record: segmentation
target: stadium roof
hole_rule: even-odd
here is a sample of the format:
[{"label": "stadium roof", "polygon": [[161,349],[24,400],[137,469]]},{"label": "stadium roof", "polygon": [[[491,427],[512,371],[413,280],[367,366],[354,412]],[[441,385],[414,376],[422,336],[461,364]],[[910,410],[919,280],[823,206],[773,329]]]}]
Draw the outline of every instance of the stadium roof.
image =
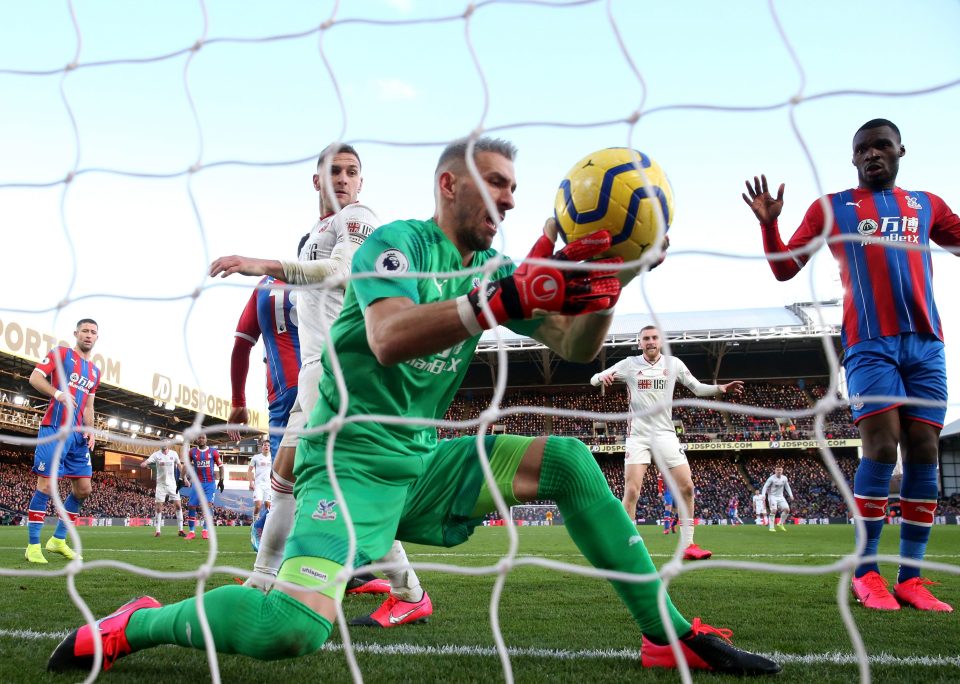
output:
[{"label": "stadium roof", "polygon": [[942,439],[947,437],[951,437],[955,435],[960,435],[960,418],[946,425],[943,429],[940,435],[941,440]]},{"label": "stadium roof", "polygon": [[[660,326],[693,373],[706,382],[714,378],[803,377],[826,376],[828,370],[824,356],[824,337],[830,338],[834,346],[838,344],[841,309],[838,301],[816,303],[800,303],[782,307],[754,308],[657,314]],[[600,357],[590,364],[566,363],[535,340],[518,335],[503,327],[498,329],[504,349],[507,353],[511,386],[527,386],[586,383],[592,374],[635,352],[639,329],[653,322],[653,317],[646,314],[615,315]],[[104,384],[98,392],[97,411],[180,432],[193,422],[196,411],[178,407],[171,411],[157,406],[153,398]],[[498,343],[494,331],[487,331],[482,338],[463,385],[464,390],[491,388],[498,365],[497,356]],[[5,353],[0,353],[0,375],[11,388],[20,387],[30,394],[27,379],[35,364]],[[204,422],[208,425],[224,424],[222,419],[208,415]]]},{"label": "stadium roof", "polygon": [[[96,412],[115,417],[177,433],[181,432],[192,424],[196,416],[197,411],[177,406],[169,410],[159,406],[153,398],[103,382],[96,393]],[[34,368],[36,363],[0,351],[0,386],[24,395],[38,397],[37,392],[30,387],[28,379]],[[216,416],[205,414],[204,422],[206,426],[226,424],[224,420]]]},{"label": "stadium roof", "polygon": [[[838,301],[797,303],[782,307],[750,308],[713,311],[662,313],[657,317],[670,343],[693,373],[706,383],[714,379],[799,378],[827,377],[830,369],[825,354],[826,347],[839,348],[841,307]],[[588,382],[591,375],[636,352],[639,329],[653,322],[653,316],[645,314],[616,315],[598,359],[588,364],[577,364],[564,361],[537,341],[502,328],[484,333],[463,385],[464,389],[488,389],[493,386],[499,366],[498,349],[506,352],[510,386],[576,385]]]},{"label": "stadium roof", "polygon": [[[751,308],[711,311],[664,313],[658,314],[659,326],[666,333],[670,342],[737,341],[745,340],[790,339],[840,335],[841,308],[838,300],[819,303],[798,303],[783,307]],[[604,346],[617,346],[636,343],[641,327],[655,323],[653,316],[646,314],[627,314],[621,316],[615,315]],[[500,342],[508,351],[514,349],[544,349],[540,343],[501,327],[499,331]],[[498,348],[497,333],[491,329],[483,334],[477,351],[492,351]]]}]

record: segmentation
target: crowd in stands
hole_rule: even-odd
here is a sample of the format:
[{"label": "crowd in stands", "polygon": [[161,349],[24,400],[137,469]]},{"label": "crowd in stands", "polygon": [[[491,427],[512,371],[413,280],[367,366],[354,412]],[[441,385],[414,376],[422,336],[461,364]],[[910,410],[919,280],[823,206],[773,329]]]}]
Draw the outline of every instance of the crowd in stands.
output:
[{"label": "crowd in stands", "polygon": [[[550,391],[509,390],[503,397],[499,409],[505,412],[490,425],[487,432],[536,436],[546,434],[574,436],[593,444],[623,444],[629,430],[628,400],[625,385],[618,383],[602,390],[590,387],[557,387]],[[741,412],[686,405],[687,401],[697,399],[684,387],[678,384],[674,397],[673,419],[678,433],[684,443],[701,443],[713,441],[775,441],[815,439],[814,416],[759,416]],[[826,392],[826,385],[806,381],[752,382],[745,383],[743,396],[722,396],[715,400],[741,407],[757,407],[781,411],[811,411]],[[492,394],[488,392],[465,392],[456,397],[444,418],[451,421],[475,420],[490,407]],[[848,407],[842,406],[830,411],[825,420],[825,434],[828,439],[842,438],[854,439],[859,437]],[[474,428],[440,427],[439,432],[441,439],[477,433]],[[555,415],[558,411],[593,415]],[[538,414],[523,407],[542,409]]]},{"label": "crowd in stands", "polygon": [[[557,434],[577,437],[592,445],[623,444],[628,430],[628,416],[615,421],[602,415],[625,415],[629,409],[625,386],[619,383],[607,388],[578,387],[554,388],[551,393],[512,390],[505,393],[500,409],[528,406],[544,407],[548,412],[509,415],[496,420],[489,431],[528,435]],[[683,443],[763,441],[815,440],[814,416],[760,416],[682,404],[695,397],[685,387],[677,385],[673,416],[678,435]],[[752,488],[759,489],[773,470],[775,459],[768,456],[746,457],[741,465],[728,456],[693,456],[689,459],[697,493],[698,516],[710,520],[725,519],[731,496],[738,499],[741,517],[752,518]],[[837,488],[815,450],[809,454],[782,459],[796,498],[795,513],[801,517],[844,517],[847,511]],[[717,400],[740,406],[754,406],[783,412],[810,411],[825,397],[828,386],[820,381],[746,381],[742,397],[723,396]],[[444,418],[459,421],[475,419],[490,406],[491,395],[475,391],[457,396]],[[825,416],[825,436],[829,439],[855,439],[859,437],[848,406],[840,405]],[[654,466],[645,481],[638,504],[637,518],[656,519],[662,515],[662,505],[656,489],[656,470]],[[616,498],[623,498],[623,456],[599,454],[595,455]],[[845,457],[837,461],[846,480],[851,483],[856,466],[856,457]],[[477,433],[475,429],[440,429],[441,438]],[[956,502],[943,502],[941,512],[960,511],[960,496]],[[552,415],[555,410],[593,413],[593,416]]]},{"label": "crowd in stands", "polygon": [[[783,466],[794,495],[791,510],[795,516],[803,518],[847,517],[847,508],[833,479],[817,452],[781,458],[768,456],[751,456],[738,463],[731,456],[695,456],[688,459],[696,492],[697,517],[714,522],[727,518],[730,497],[737,497],[740,517],[746,520],[753,517],[752,493],[761,488],[776,466]],[[663,505],[657,490],[656,468],[652,464],[644,481],[638,504],[637,518],[650,520],[662,517]],[[598,455],[598,462],[614,495],[622,499],[624,485],[622,456]],[[837,457],[837,465],[850,488],[859,461],[856,456]],[[941,501],[938,514],[960,514],[960,495],[954,495]]]},{"label": "crowd in stands", "polygon": [[[695,490],[697,517],[717,521],[726,516],[726,504],[732,495],[738,496],[741,502],[748,501],[752,494],[731,458],[710,456],[689,459]],[[661,518],[664,508],[657,487],[657,468],[651,465],[644,480],[638,502],[637,519],[650,521]],[[622,498],[624,485],[624,469],[622,456],[598,456],[598,462],[616,498]]]},{"label": "crowd in stands", "polygon": [[[846,507],[833,480],[816,451],[784,458],[768,456],[746,456],[739,462],[729,455],[692,456],[689,461],[696,490],[697,517],[714,522],[727,518],[728,501],[735,496],[739,503],[740,517],[747,521],[753,517],[752,501],[753,489],[760,489],[775,467],[782,466],[789,480],[795,499],[791,504],[792,513],[801,518],[846,517]],[[94,473],[92,495],[86,500],[82,514],[95,517],[150,517],[154,509],[153,488],[111,473]],[[25,464],[8,462],[1,463],[0,505],[8,510],[1,518],[5,524],[18,524],[17,516],[25,512],[35,487],[35,476]],[[662,516],[663,506],[657,490],[655,465],[650,465],[638,502],[637,519],[656,520]],[[624,477],[623,456],[597,453],[596,458],[614,495],[619,499],[623,496]],[[857,457],[838,457],[838,465],[849,486],[857,466]],[[960,514],[960,495],[956,494],[941,501],[938,514]],[[214,506],[215,519],[224,523],[247,518],[234,511]],[[523,520],[543,520],[544,509],[526,509]],[[62,496],[66,496],[70,484],[61,482]],[[497,512],[486,516],[491,522],[501,518]],[[554,524],[562,524],[562,518],[555,513]],[[551,504],[551,501],[535,501],[530,504]]]},{"label": "crowd in stands", "polygon": [[[792,513],[802,518],[846,516],[848,508],[842,499],[838,488],[819,455],[815,453],[785,458],[765,457],[751,457],[746,459],[745,468],[754,489],[761,489],[764,483],[778,465],[783,467],[795,499],[790,505]],[[856,457],[837,458],[837,464],[847,483],[851,488],[858,461]]]},{"label": "crowd in stands", "polygon": [[[123,518],[130,517],[150,517],[154,515],[155,506],[153,485],[148,487],[135,480],[121,478],[110,472],[94,472],[92,480],[92,493],[85,501],[81,512],[82,516]],[[26,513],[36,486],[36,475],[32,473],[30,466],[20,463],[3,462],[0,477],[0,505],[12,511]],[[243,519],[242,515],[230,509],[214,506],[214,518],[224,522]],[[61,496],[65,499],[69,492],[69,481],[61,480]],[[53,515],[53,508],[50,504],[48,514]]]},{"label": "crowd in stands", "polygon": [[[852,424],[852,415],[848,405],[840,405],[826,413],[824,420],[827,431],[836,432],[841,429],[852,430],[855,435],[857,430]],[[819,403],[826,397],[828,389],[827,385],[819,382],[808,384],[807,389],[814,402]],[[814,416],[797,419],[798,427],[809,432],[813,433]],[[834,401],[843,402],[840,397],[836,396]]]},{"label": "crowd in stands", "polygon": [[960,515],[960,492],[951,495],[951,496],[941,499],[939,508],[938,509],[938,513],[943,514],[953,514]]},{"label": "crowd in stands", "polygon": [[[683,443],[813,440],[815,415],[787,416],[786,412],[810,412],[827,397],[828,385],[820,380],[746,381],[742,397],[724,396],[709,400],[741,407],[760,407],[778,412],[775,416],[760,416],[749,413],[686,404],[695,397],[685,387],[677,385],[672,419]],[[752,518],[752,489],[760,488],[778,461],[783,464],[797,498],[792,510],[800,517],[833,517],[846,515],[846,507],[817,450],[780,459],[747,449],[739,462],[729,453],[688,452],[697,495],[698,516],[712,521],[725,518],[730,497],[738,498],[741,518]],[[494,420],[486,432],[535,436],[552,434],[578,437],[590,445],[623,444],[629,430],[628,399],[625,386],[619,383],[607,388],[576,386],[507,390],[500,404],[501,415]],[[153,512],[153,487],[108,473],[94,473],[92,495],[84,504],[83,515],[114,517],[148,517]],[[35,477],[29,470],[30,459],[23,450],[0,448],[0,504],[13,513],[25,511],[34,490]],[[491,405],[492,391],[465,390],[457,395],[443,418],[449,421],[476,421]],[[827,439],[858,439],[849,408],[837,397],[838,405],[824,415],[824,431]],[[663,511],[656,487],[656,467],[651,468],[640,495],[637,518],[658,519]],[[616,498],[623,496],[623,458],[621,454],[596,454],[599,463]],[[441,439],[476,434],[477,426],[467,427],[439,427]],[[850,482],[856,467],[856,457],[845,457],[837,461],[845,478]],[[942,502],[940,513],[960,513],[960,494]],[[237,519],[238,513],[216,506],[216,516],[224,521]]]},{"label": "crowd in stands", "polygon": [[752,493],[733,459],[728,457],[694,458],[689,459],[695,489],[697,517],[713,521],[718,521],[727,517],[727,504],[732,496],[736,496],[742,508],[748,508]]},{"label": "crowd in stands", "polygon": [[[563,520],[562,516],[557,509],[554,502],[547,500],[534,500],[514,509],[513,512],[514,520],[519,520],[531,522],[536,521],[546,521],[548,517],[547,514],[547,508],[530,508],[530,506],[537,506],[550,507],[551,514],[550,519],[553,524],[562,524]],[[488,521],[498,521],[504,519],[497,510],[484,515],[484,519]]]},{"label": "crowd in stands", "polygon": [[[614,444],[623,442],[629,431],[628,399],[625,385],[617,383],[607,388],[595,388],[587,385],[553,387],[549,389],[511,389],[506,392],[500,406],[502,413],[488,428],[488,432],[536,436],[546,434],[574,436],[594,444]],[[695,443],[714,441],[774,441],[788,439],[814,439],[814,415],[790,418],[786,416],[768,417],[682,404],[695,398],[684,386],[678,385],[675,391],[673,417],[676,428],[684,442]],[[781,411],[809,411],[826,395],[827,385],[821,381],[790,380],[786,381],[747,381],[741,397],[723,396],[712,400],[737,406],[754,406]],[[467,390],[458,394],[444,417],[448,421],[476,421],[490,406],[492,391]],[[824,421],[827,438],[858,438],[848,406],[839,406],[829,412]],[[440,427],[438,431],[441,438],[476,434],[477,426],[470,428]],[[15,407],[11,404],[8,408],[17,413],[30,412],[23,407]],[[582,415],[553,415],[557,411],[574,412]],[[607,419],[604,415],[622,417]]]}]

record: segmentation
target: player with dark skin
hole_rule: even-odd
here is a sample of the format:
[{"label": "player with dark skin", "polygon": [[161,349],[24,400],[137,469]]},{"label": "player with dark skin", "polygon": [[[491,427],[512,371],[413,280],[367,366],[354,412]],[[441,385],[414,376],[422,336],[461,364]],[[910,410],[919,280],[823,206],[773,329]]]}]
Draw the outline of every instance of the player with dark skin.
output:
[{"label": "player with dark skin", "polygon": [[[872,119],[857,129],[852,142],[852,163],[857,170],[858,187],[824,196],[809,207],[800,226],[787,245],[781,240],[777,223],[784,204],[784,184],[772,195],[765,175],[747,182],[743,199],[759,221],[768,262],[777,280],[792,279],[806,263],[816,240],[826,237],[839,266],[844,289],[844,308],[841,340],[851,409],[862,440],[864,454],[854,478],[853,488],[862,558],[852,580],[854,596],[868,609],[898,611],[903,604],[922,610],[949,612],[953,607],[933,596],[915,563],[923,560],[938,504],[938,444],[947,402],[946,369],[942,327],[932,291],[932,272],[929,257],[914,250],[892,249],[901,246],[960,246],[960,219],[941,198],[929,192],[906,190],[896,185],[900,160],[906,153],[898,127],[887,119]],[[892,594],[875,558],[886,514],[890,482],[899,452],[905,468],[899,489],[901,498],[900,556],[909,562],[902,563]],[[911,399],[930,400],[927,406]]]},{"label": "player with dark skin", "polygon": [[[873,460],[889,464],[896,464],[898,444],[904,460],[930,464],[937,464],[940,429],[933,425],[917,420],[901,421],[899,411],[885,411],[862,419],[858,424],[864,452]],[[898,135],[889,125],[860,131],[854,136],[852,164],[856,167],[860,186],[876,191],[894,189],[899,168],[899,161],[907,152]],[[766,175],[746,182],[747,193],[741,195],[762,225],[771,225],[776,221],[783,209],[785,184],[780,183],[775,199],[769,191]]]}]

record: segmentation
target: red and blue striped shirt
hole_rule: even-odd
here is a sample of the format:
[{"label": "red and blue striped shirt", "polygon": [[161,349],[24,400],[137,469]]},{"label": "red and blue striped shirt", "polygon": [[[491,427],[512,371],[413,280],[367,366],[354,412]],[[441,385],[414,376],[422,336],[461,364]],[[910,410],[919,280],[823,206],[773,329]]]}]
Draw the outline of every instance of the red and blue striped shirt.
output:
[{"label": "red and blue striped shirt", "polygon": [[[89,398],[95,394],[101,380],[101,371],[92,361],[86,360],[77,350],[62,346],[57,346],[36,366],[56,389],[69,392],[73,397],[76,408],[73,418],[73,425],[78,426],[82,425],[83,413]],[[68,416],[68,408],[52,397],[40,425],[62,428]],[[64,376],[60,375],[56,360],[59,356]]]},{"label": "red and blue striped shirt", "polygon": [[[262,335],[264,346],[268,400],[271,404],[284,391],[296,386],[301,362],[296,310],[291,291],[272,286],[286,284],[270,276],[265,276],[251,295],[239,320],[235,336],[253,346]],[[232,369],[234,403],[242,406],[243,388],[246,378],[246,367]],[[237,374],[242,369],[242,378]]]},{"label": "red and blue striped shirt", "polygon": [[[886,248],[888,243],[926,248],[933,242],[943,247],[960,246],[960,218],[936,195],[926,192],[908,191],[897,187],[889,190],[851,189],[828,195],[810,205],[800,226],[785,246],[780,239],[776,224],[764,227],[764,248],[768,255],[800,249],[824,233],[827,220],[823,201],[831,207],[834,219],[827,239],[851,235],[853,239],[832,241],[830,248],[839,265],[844,295],[841,342],[845,349],[864,340],[907,333],[930,333],[943,340],[943,331],[933,294],[931,253],[925,249]],[[798,255],[792,260],[770,261],[770,265],[779,281],[793,277],[808,261],[810,255]],[[869,243],[859,238],[866,238],[874,239]]]},{"label": "red and blue striped shirt", "polygon": [[202,449],[195,447],[191,448],[189,455],[191,464],[196,472],[198,481],[203,483],[216,482],[218,478],[215,473],[214,468],[219,467],[222,463],[220,455],[216,448],[207,446]]}]

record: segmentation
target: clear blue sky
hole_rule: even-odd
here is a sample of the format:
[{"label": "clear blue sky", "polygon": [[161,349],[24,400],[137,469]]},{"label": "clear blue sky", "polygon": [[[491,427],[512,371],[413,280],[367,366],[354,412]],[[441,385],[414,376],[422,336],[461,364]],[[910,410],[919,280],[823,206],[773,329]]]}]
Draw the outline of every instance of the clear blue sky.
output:
[{"label": "clear blue sky", "polygon": [[[100,352],[181,377],[190,376],[203,388],[226,394],[232,333],[251,281],[237,278],[217,287],[203,276],[211,258],[229,252],[287,258],[316,218],[316,196],[310,185],[314,154],[333,138],[356,141],[364,162],[364,200],[385,220],[432,214],[432,168],[441,145],[482,125],[519,144],[517,208],[506,219],[499,248],[516,258],[524,255],[551,209],[555,188],[570,164],[592,149],[629,144],[653,156],[668,171],[678,200],[668,262],[646,279],[647,300],[633,283],[617,310],[628,313],[774,306],[838,295],[833,262],[825,253],[810,270],[786,285],[775,281],[763,259],[758,229],[740,197],[744,179],[760,172],[787,185],[783,229],[788,234],[817,195],[855,185],[849,142],[859,124],[878,115],[898,122],[907,148],[898,184],[939,194],[956,209],[960,204],[958,172],[960,85],[927,95],[893,96],[960,80],[960,4],[952,0],[917,3],[873,1],[773,3],[801,68],[794,63],[765,1],[612,2],[611,13],[642,84],[615,39],[605,4],[491,2],[478,7],[469,20],[401,23],[462,15],[466,3],[387,0],[343,1],[329,31],[313,31],[331,16],[333,2],[207,2],[207,28],[199,2],[108,3],[75,1],[79,41],[66,2],[4,3],[0,8],[0,208],[8,286],[0,294],[0,319],[22,320],[65,337],[82,314],[101,321]],[[948,367],[956,368],[960,341],[959,261],[942,253],[935,257],[935,284],[948,338]],[[949,418],[960,417],[960,373],[953,372]],[[129,63],[183,50],[204,38],[201,49],[160,61]],[[262,397],[262,377],[253,363],[248,395]],[[9,311],[50,309],[63,299],[71,301],[61,313],[27,314]],[[199,162],[201,171],[168,179],[127,176],[182,173]],[[75,168],[84,171],[68,185],[55,184]],[[114,297],[183,298],[173,303]],[[640,109],[644,113],[632,129],[625,120]],[[301,33],[303,37],[264,41],[254,39]],[[480,64],[475,66],[467,46],[468,35]],[[74,59],[82,68],[63,71]],[[48,188],[11,187],[48,183]]]}]

